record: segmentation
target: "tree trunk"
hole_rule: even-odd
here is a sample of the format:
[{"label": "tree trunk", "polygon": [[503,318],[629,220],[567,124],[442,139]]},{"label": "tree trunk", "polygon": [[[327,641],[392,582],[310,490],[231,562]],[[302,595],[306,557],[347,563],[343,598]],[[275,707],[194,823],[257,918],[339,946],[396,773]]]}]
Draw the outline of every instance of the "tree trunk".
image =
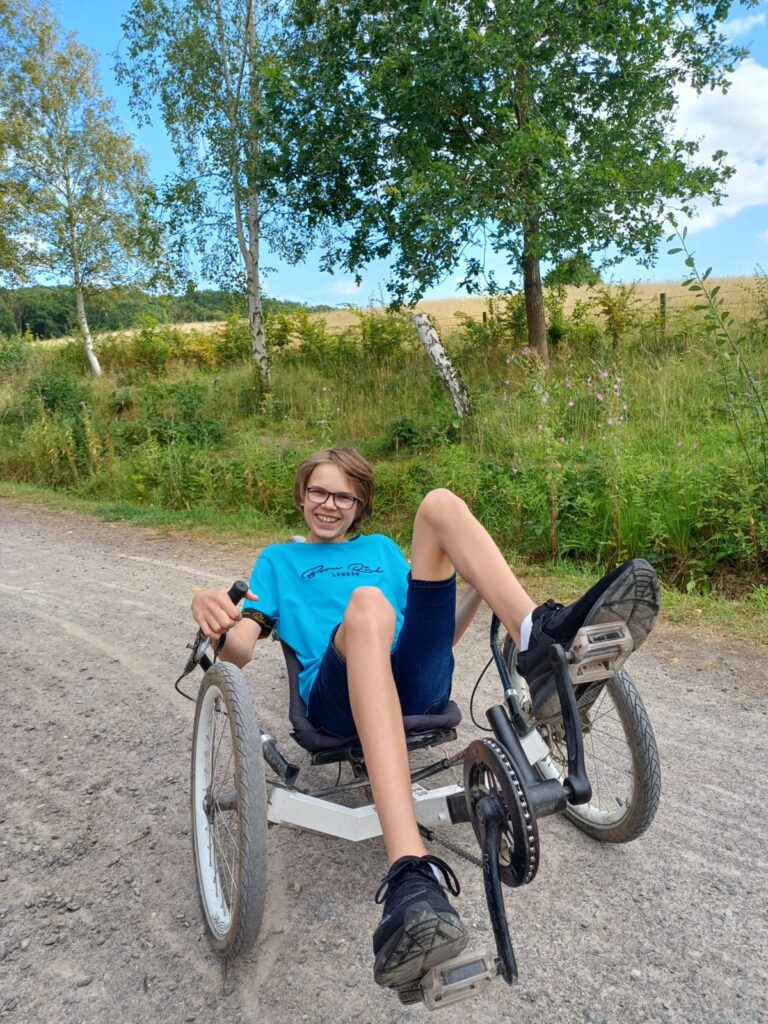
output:
[{"label": "tree trunk", "polygon": [[75,292],[77,321],[83,337],[86,354],[93,373],[97,377],[101,376],[102,372],[95,350],[86,315],[82,283],[78,272],[76,271],[74,284]]},{"label": "tree trunk", "polygon": [[252,356],[260,372],[265,389],[270,389],[270,372],[263,318],[259,257],[259,222],[257,200],[252,194],[249,201],[247,215],[248,231],[247,288]]},{"label": "tree trunk", "polygon": [[535,223],[524,227],[524,248],[523,261],[524,289],[529,345],[539,356],[544,366],[549,367],[548,349],[539,256],[535,254],[534,241],[538,233],[538,227]]},{"label": "tree trunk", "polygon": [[428,315],[423,313],[412,313],[411,319],[426,352],[433,364],[442,382],[449,392],[454,408],[460,418],[471,413],[471,402],[469,394],[456,369],[452,363],[440,340],[439,336]]}]

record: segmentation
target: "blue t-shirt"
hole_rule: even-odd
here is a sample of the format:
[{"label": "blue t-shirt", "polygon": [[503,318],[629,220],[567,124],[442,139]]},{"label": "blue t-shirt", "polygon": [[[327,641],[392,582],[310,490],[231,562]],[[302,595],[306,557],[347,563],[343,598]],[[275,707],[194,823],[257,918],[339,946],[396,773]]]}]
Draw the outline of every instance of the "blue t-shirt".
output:
[{"label": "blue t-shirt", "polygon": [[402,624],[406,601],[409,566],[398,546],[387,536],[375,534],[340,542],[316,543],[281,543],[268,546],[259,555],[249,582],[250,590],[259,596],[258,602],[244,601],[243,610],[252,609],[269,624],[274,624],[281,639],[294,650],[302,667],[299,677],[299,691],[305,703],[333,631],[341,621],[353,590],[362,586],[374,586],[381,590],[396,612],[395,642]]}]

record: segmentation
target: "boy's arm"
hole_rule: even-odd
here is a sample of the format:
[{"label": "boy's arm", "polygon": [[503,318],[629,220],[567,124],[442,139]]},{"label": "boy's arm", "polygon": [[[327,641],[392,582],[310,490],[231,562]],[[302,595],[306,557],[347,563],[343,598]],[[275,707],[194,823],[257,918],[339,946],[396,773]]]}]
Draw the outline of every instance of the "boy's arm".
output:
[{"label": "boy's arm", "polygon": [[[221,658],[242,668],[252,659],[256,642],[264,631],[259,623],[243,616],[239,608],[235,606],[229,598],[226,590],[210,589],[203,589],[194,595],[192,603],[192,614],[200,629],[215,642],[222,634],[226,633],[225,643],[220,653]],[[255,601],[259,598],[249,590],[246,596],[250,601]]]}]

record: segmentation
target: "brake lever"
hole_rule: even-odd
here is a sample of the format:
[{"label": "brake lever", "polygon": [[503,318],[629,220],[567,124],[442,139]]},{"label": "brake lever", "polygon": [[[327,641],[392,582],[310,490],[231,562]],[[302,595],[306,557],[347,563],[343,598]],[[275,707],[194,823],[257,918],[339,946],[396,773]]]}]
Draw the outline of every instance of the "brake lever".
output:
[{"label": "brake lever", "polygon": [[[213,657],[211,658],[208,653],[211,646],[211,639],[204,634],[199,628],[194,639],[187,647],[191,651],[183,670],[174,685],[175,690],[190,701],[196,699],[179,688],[179,683],[199,665],[205,672],[214,664],[225,641],[226,633],[220,636],[213,649]],[[248,592],[248,584],[238,579],[230,588],[227,595],[234,605],[238,605]]]}]

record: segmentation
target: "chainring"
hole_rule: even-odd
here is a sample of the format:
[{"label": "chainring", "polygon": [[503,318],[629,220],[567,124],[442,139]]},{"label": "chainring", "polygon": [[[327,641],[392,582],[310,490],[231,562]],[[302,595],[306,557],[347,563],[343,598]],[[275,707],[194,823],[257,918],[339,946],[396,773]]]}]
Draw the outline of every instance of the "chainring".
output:
[{"label": "chainring", "polygon": [[493,739],[483,738],[472,742],[467,748],[464,758],[464,785],[469,814],[481,851],[485,849],[485,828],[478,811],[479,801],[486,796],[496,796],[504,804],[505,824],[500,834],[498,854],[501,881],[508,886],[517,887],[531,882],[538,871],[540,851],[538,828],[532,805],[522,780],[518,775],[503,747]]}]

